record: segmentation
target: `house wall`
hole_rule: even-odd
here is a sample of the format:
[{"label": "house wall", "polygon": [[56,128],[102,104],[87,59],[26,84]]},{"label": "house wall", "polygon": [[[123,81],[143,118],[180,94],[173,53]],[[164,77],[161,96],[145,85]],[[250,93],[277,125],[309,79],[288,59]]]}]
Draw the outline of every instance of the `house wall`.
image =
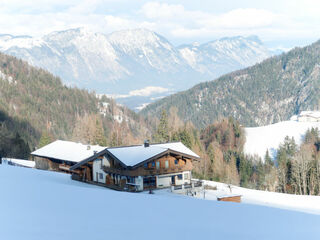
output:
[{"label": "house wall", "polygon": [[[92,164],[92,175],[93,181],[105,184],[111,188],[119,190],[136,186],[137,190],[141,191],[147,188],[143,185],[144,177],[156,177],[156,183],[155,188],[161,188],[170,187],[172,184],[172,176],[175,176],[175,185],[179,185],[187,183],[190,183],[191,177],[192,163],[190,159],[182,158],[181,156],[171,155],[168,154],[152,161],[137,168],[133,169],[126,169],[109,156],[105,155],[98,158],[91,162]],[[127,177],[134,177],[134,185],[127,185]],[[178,174],[182,174],[182,179],[178,179]],[[159,163],[157,168],[157,162]]]},{"label": "house wall", "polygon": [[143,177],[141,176],[137,176],[139,177],[135,177],[135,184],[137,184],[137,190],[139,191],[143,191]]},{"label": "house wall", "polygon": [[101,183],[106,183],[106,176],[107,174],[101,169],[102,165],[107,166],[109,166],[110,165],[109,160],[105,157],[101,158],[99,158],[93,161],[93,166],[92,171],[93,181],[95,181]]},{"label": "house wall", "polygon": [[[175,178],[175,185],[190,184],[191,178],[191,171],[183,171],[185,172],[181,172],[170,174],[161,175],[157,176],[157,188],[161,188],[170,187],[172,184],[172,176],[176,177]],[[182,179],[180,180],[178,179],[178,175],[179,175],[182,174]],[[186,176],[187,174],[187,178],[185,178]]]}]

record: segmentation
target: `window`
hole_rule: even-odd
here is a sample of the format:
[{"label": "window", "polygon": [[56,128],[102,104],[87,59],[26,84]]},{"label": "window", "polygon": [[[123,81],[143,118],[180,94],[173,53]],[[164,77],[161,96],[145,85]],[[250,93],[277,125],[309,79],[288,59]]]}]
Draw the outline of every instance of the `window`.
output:
[{"label": "window", "polygon": [[103,179],[103,174],[101,173],[99,173],[99,179]]},{"label": "window", "polygon": [[158,160],[156,163],[156,169],[160,169],[160,162]]},{"label": "window", "polygon": [[133,177],[127,177],[127,183],[131,183],[134,184],[135,182],[135,178]]},{"label": "window", "polygon": [[154,160],[151,164],[151,167],[155,167],[155,163]]},{"label": "window", "polygon": [[156,177],[144,177],[143,180],[143,184],[144,188],[147,187],[155,187],[156,185]]},{"label": "window", "polygon": [[185,180],[189,179],[189,174],[188,173],[184,173],[184,178]]},{"label": "window", "polygon": [[165,168],[168,169],[169,167],[169,161],[167,159],[165,162]]},{"label": "window", "polygon": [[178,160],[176,158],[174,162],[175,164],[176,166],[178,164]]},{"label": "window", "polygon": [[179,174],[178,176],[177,174],[178,180],[182,180],[183,178],[182,174]]},{"label": "window", "polygon": [[148,168],[148,163],[144,163],[144,168]]}]

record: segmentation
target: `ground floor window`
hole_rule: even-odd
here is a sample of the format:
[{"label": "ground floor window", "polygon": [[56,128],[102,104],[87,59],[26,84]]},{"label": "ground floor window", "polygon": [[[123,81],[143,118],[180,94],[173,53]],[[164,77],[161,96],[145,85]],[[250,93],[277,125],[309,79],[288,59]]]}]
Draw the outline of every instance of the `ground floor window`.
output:
[{"label": "ground floor window", "polygon": [[144,188],[149,187],[155,187],[156,185],[156,177],[144,177],[143,180],[143,184]]},{"label": "ground floor window", "polygon": [[182,174],[178,174],[178,176],[177,174],[178,180],[182,180],[183,178]]},{"label": "ground floor window", "polygon": [[134,184],[135,182],[135,178],[133,177],[127,177],[127,183],[131,183]]},{"label": "ground floor window", "polygon": [[99,179],[103,179],[103,174],[101,173],[99,173]]}]

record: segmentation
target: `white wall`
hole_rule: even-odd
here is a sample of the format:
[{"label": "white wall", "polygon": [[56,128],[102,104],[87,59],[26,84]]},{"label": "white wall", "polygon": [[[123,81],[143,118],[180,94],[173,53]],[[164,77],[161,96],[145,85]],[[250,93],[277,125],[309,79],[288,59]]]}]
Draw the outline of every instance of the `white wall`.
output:
[{"label": "white wall", "polygon": [[[161,175],[157,176],[157,188],[168,187],[172,186],[171,185],[171,177],[174,176],[175,176],[175,184],[177,185],[181,185],[186,183],[188,184],[190,183],[191,175],[191,171],[185,171],[183,172],[171,174]],[[177,175],[182,174],[182,180],[179,180],[177,176]],[[185,179],[185,173],[189,174],[187,179]]]},{"label": "white wall", "polygon": [[157,176],[157,188],[167,187],[171,186],[171,174],[170,176],[166,175],[165,176],[163,175],[159,175],[161,176]]},{"label": "white wall", "polygon": [[[106,183],[106,173],[102,170],[101,165],[101,160],[103,164],[105,164],[107,160],[104,158],[103,160],[99,159],[94,160],[93,163],[93,168],[92,172],[93,170],[92,176],[93,174],[93,181],[99,182],[102,183]],[[102,174],[102,178],[100,180],[100,173]],[[97,176],[97,172],[98,174],[98,179]]]},{"label": "white wall", "polygon": [[139,191],[143,191],[143,177],[139,176],[135,178],[135,184],[139,185],[137,187],[138,192]]}]

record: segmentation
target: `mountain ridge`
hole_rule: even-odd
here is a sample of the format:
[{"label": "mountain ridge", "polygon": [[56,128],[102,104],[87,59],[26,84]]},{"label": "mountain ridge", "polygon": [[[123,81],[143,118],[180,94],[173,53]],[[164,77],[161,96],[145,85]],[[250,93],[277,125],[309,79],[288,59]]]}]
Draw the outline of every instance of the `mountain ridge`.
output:
[{"label": "mountain ridge", "polygon": [[[190,58],[181,52],[192,51],[192,47],[189,43],[183,48],[175,46],[162,35],[146,29],[123,30],[108,34],[96,33],[86,28],[78,28],[53,32],[38,38],[7,35],[0,35],[0,51],[17,57],[27,61],[32,65],[45,69],[60,77],[66,85],[94,90],[99,93],[110,94],[127,94],[131,91],[138,90],[150,86],[166,88],[168,92],[184,90],[202,81],[211,80],[223,74],[258,62],[272,54],[265,46],[254,37],[237,37],[225,38],[200,45],[202,49],[192,54],[196,55],[194,65],[190,64]],[[220,52],[212,46],[204,49],[203,45],[220,41]],[[223,50],[226,54],[227,58],[223,58]],[[248,56],[246,59],[238,56]]]},{"label": "mountain ridge", "polygon": [[250,67],[227,74],[213,81],[201,83],[186,91],[172,95],[149,105],[140,112],[145,115],[159,115],[163,108],[167,110],[172,106],[177,107],[179,116],[185,121],[190,121],[200,128],[222,118],[231,116],[247,127],[261,126],[289,119],[293,115],[297,114],[302,110],[315,110],[320,108],[320,40],[311,45],[301,48],[296,48],[286,53],[266,59],[260,63]]}]

